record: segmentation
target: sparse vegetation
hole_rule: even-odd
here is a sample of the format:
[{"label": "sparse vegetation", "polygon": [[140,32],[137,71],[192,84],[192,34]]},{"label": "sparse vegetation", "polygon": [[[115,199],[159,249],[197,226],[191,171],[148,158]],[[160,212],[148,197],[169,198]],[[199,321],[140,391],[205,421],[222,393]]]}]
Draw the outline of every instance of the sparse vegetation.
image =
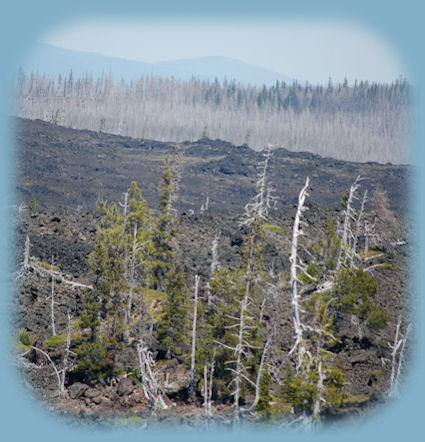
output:
[{"label": "sparse vegetation", "polygon": [[43,344],[48,347],[51,348],[55,348],[57,347],[65,344],[67,339],[67,335],[65,334],[61,335],[56,335],[52,336],[44,341]]},{"label": "sparse vegetation", "polygon": [[[29,270],[21,277],[26,305],[44,314],[54,311],[58,334],[51,336],[50,328],[39,325],[38,356],[45,355],[56,372],[60,387],[72,392],[81,388],[70,401],[97,409],[120,407],[138,416],[120,421],[120,425],[139,425],[145,422],[137,413],[149,413],[169,407],[170,400],[177,405],[169,414],[191,407],[209,422],[215,413],[232,414],[232,420],[253,419],[264,425],[286,420],[295,422],[301,418],[313,424],[339,413],[340,409],[360,407],[373,393],[385,391],[390,369],[367,348],[374,345],[377,336],[384,337],[393,314],[382,307],[383,292],[402,274],[392,249],[382,252],[365,248],[364,221],[371,222],[374,215],[360,209],[360,203],[349,201],[350,191],[343,198],[339,211],[312,207],[306,212],[310,197],[306,180],[303,204],[299,206],[299,227],[293,231],[295,208],[274,210],[266,172],[272,154],[266,151],[257,185],[257,195],[247,204],[245,216],[232,218],[209,216],[179,215],[173,195],[173,170],[166,159],[158,187],[158,206],[151,210],[136,182],[132,182],[119,202],[102,200],[80,240],[90,242],[91,251],[77,276],[87,282],[68,291],[66,286],[60,285],[51,304],[39,279],[52,277],[52,272],[67,272],[60,255],[55,254],[58,266],[49,265],[40,258],[29,260]],[[66,216],[54,218],[40,214],[35,226],[46,236],[67,234],[69,243],[76,240],[79,228],[52,230],[50,225],[69,222]],[[200,280],[196,327],[191,328],[193,305],[192,294],[193,276],[199,272]],[[18,337],[20,350],[30,350],[36,339],[22,328]],[[67,303],[71,306],[73,321],[69,318],[69,334],[64,334]],[[191,352],[189,336],[192,329],[196,339],[195,352]],[[346,210],[351,210],[348,223],[343,222]],[[40,362],[30,351],[25,357]],[[357,369],[357,364],[368,364],[367,369]],[[75,217],[76,223],[85,220]]]}]

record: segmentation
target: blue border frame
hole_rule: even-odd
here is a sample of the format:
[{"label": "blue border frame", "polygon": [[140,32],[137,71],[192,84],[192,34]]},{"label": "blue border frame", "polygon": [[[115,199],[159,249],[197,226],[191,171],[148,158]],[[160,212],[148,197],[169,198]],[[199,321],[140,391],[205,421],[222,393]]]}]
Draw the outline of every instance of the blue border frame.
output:
[{"label": "blue border frame", "polygon": [[[13,129],[8,118],[11,100],[10,93],[12,74],[19,61],[30,50],[34,40],[43,30],[69,20],[99,15],[130,17],[163,17],[179,19],[216,18],[236,19],[241,18],[312,18],[341,19],[362,25],[379,34],[398,52],[407,67],[409,79],[414,85],[414,103],[412,114],[416,134],[412,142],[414,163],[419,165],[412,196],[416,213],[417,228],[414,234],[419,250],[423,251],[424,197],[419,193],[423,186],[422,170],[425,163],[425,152],[421,149],[424,139],[424,116],[419,113],[425,96],[422,81],[425,76],[425,69],[422,43],[425,39],[423,7],[420,0],[393,1],[389,0],[359,0],[348,2],[329,0],[280,1],[216,0],[209,2],[178,0],[140,1],[81,0],[63,1],[58,4],[58,0],[15,0],[2,5],[0,20],[0,50],[2,67],[0,74],[0,190],[1,286],[0,381],[1,433],[7,440],[22,441],[74,441],[99,440],[103,442],[124,439],[128,441],[144,438],[198,440],[199,434],[168,430],[143,432],[127,430],[105,431],[72,427],[57,421],[35,401],[30,400],[18,381],[9,353],[11,339],[9,335],[11,282],[8,278],[8,253],[13,245],[8,218],[8,210],[13,190]],[[419,270],[424,268],[424,253],[417,253],[412,264],[416,272],[414,277],[416,326],[416,355],[411,377],[400,398],[372,415],[367,421],[339,429],[307,434],[279,432],[267,433],[257,430],[218,434],[202,433],[203,440],[213,440],[217,438],[254,440],[265,436],[272,441],[288,437],[292,440],[316,439],[321,440],[378,440],[392,441],[403,439],[418,440],[423,428],[424,366],[421,353],[423,330],[423,304],[420,299],[423,287]]]}]

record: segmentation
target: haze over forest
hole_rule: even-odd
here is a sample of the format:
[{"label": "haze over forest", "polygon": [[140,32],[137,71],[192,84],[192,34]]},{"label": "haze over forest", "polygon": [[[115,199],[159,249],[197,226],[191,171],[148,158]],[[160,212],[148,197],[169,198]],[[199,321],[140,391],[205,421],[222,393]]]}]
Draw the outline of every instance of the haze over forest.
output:
[{"label": "haze over forest", "polygon": [[208,57],[149,64],[58,48],[41,44],[17,75],[15,116],[32,119],[39,119],[72,128],[100,131],[142,139],[177,142],[192,141],[205,137],[225,140],[237,145],[246,144],[258,151],[266,147],[283,147],[292,151],[306,151],[323,156],[349,161],[405,164],[409,162],[407,139],[409,128],[408,120],[409,84],[401,77],[391,83],[373,83],[362,81],[335,83],[330,79],[327,85],[303,83],[273,72],[224,57]]},{"label": "haze over forest", "polygon": [[89,76],[77,79],[72,75],[56,79],[32,72],[29,76],[21,73],[18,82],[16,115],[24,118],[39,119],[77,129],[87,129],[140,138],[164,141],[192,141],[203,137],[218,138],[240,145],[245,143],[255,149],[263,149],[269,144],[295,151],[308,151],[323,156],[352,161],[373,161],[383,163],[403,164],[408,162],[408,154],[406,133],[408,124],[408,84],[404,81],[381,85],[362,82],[353,86],[330,83],[326,86],[303,86],[295,82],[289,86],[280,81],[271,87],[244,86],[235,82],[202,81],[195,79],[179,82],[173,79],[153,76],[143,77],[136,81],[114,83],[112,73],[95,79]]}]

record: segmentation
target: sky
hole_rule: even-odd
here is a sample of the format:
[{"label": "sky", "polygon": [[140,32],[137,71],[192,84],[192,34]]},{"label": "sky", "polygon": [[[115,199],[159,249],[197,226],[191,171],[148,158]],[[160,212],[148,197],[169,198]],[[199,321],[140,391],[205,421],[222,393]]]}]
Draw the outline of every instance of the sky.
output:
[{"label": "sky", "polygon": [[104,19],[98,18],[67,23],[49,30],[39,37],[39,42],[74,50],[84,51],[150,63],[168,60],[213,56],[225,56],[268,69],[301,81],[326,84],[331,77],[333,81],[342,82],[346,77],[352,84],[356,79],[378,82],[392,82],[401,76],[409,78],[398,53],[379,35],[364,27],[337,20],[298,20],[286,21],[236,20],[228,21],[224,19],[196,21],[152,19],[148,21],[137,20]]}]

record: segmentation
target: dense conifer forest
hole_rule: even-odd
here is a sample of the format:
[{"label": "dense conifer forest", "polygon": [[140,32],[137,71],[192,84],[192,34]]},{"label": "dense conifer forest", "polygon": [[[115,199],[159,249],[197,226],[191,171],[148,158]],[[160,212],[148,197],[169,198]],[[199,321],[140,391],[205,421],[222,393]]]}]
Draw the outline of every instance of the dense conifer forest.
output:
[{"label": "dense conifer forest", "polygon": [[26,118],[43,120],[68,127],[124,135],[140,139],[152,139],[166,141],[192,141],[206,137],[227,140],[237,145],[246,144],[258,151],[268,146],[286,148],[292,151],[307,151],[323,156],[352,161],[373,161],[383,163],[408,164],[408,109],[410,88],[406,80],[400,79],[390,84],[379,84],[363,81],[352,84],[330,82],[326,86],[295,83],[289,85],[279,81],[272,87],[245,86],[234,81],[214,82],[192,79],[187,81],[151,76],[128,82],[113,78],[112,72],[96,79],[88,75],[82,78],[74,78],[72,72],[66,77],[53,78],[33,72],[27,73],[20,71],[16,83],[16,115]]}]

